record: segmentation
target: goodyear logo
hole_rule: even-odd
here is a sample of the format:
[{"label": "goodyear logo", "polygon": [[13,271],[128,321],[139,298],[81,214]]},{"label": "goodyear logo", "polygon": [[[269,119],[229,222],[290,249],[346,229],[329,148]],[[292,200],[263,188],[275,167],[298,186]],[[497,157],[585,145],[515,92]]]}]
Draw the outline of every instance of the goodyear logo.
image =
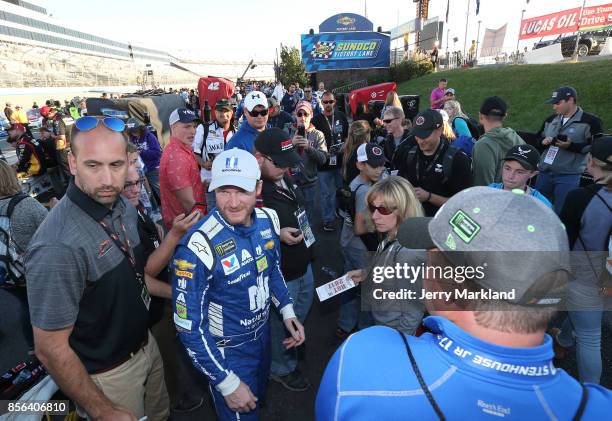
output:
[{"label": "goodyear logo", "polygon": [[174,259],[173,264],[180,270],[190,270],[195,268],[195,263],[190,263],[183,259]]},{"label": "goodyear logo", "polygon": [[185,277],[191,279],[193,279],[193,273],[190,272],[177,269],[175,269],[175,272],[176,276],[181,277]]}]

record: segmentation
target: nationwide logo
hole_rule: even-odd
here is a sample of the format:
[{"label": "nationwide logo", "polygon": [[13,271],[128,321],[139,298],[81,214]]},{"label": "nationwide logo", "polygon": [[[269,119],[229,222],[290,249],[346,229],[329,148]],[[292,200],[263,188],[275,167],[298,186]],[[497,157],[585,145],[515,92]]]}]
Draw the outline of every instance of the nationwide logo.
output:
[{"label": "nationwide logo", "polygon": [[173,264],[180,270],[190,270],[195,268],[196,264],[194,263],[190,263],[185,260],[181,259],[174,259]]},{"label": "nationwide logo", "polygon": [[235,254],[233,254],[228,257],[221,260],[221,262],[225,275],[229,275],[240,269],[240,264]]}]

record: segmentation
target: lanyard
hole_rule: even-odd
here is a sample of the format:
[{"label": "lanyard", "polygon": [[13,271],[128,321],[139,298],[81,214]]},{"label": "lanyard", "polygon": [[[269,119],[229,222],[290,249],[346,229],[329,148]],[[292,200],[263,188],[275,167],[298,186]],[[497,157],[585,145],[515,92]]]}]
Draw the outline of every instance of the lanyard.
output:
[{"label": "lanyard", "polygon": [[109,237],[111,238],[123,253],[128,260],[134,271],[137,275],[137,277],[141,277],[137,270],[136,261],[132,252],[131,246],[128,235],[122,220],[121,220],[120,224],[125,240],[125,244],[114,231],[110,229],[108,225],[103,221],[99,221],[100,224]]},{"label": "lanyard", "polygon": [[[423,176],[423,179],[425,176],[431,169],[438,159],[442,151],[443,147],[442,140],[434,156],[430,162],[425,169]],[[418,182],[421,183],[422,181],[420,170],[420,160],[419,155],[417,150],[416,159],[416,177]]]},{"label": "lanyard", "polygon": [[283,185],[275,184],[277,193],[281,194],[282,195],[292,201],[296,201],[297,198],[295,194],[288,184],[286,189]]}]

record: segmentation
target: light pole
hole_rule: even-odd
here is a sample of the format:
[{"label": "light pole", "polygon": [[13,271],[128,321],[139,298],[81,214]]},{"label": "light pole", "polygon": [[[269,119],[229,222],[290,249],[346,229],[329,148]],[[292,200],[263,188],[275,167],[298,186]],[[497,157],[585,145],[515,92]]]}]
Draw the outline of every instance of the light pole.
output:
[{"label": "light pole", "polygon": [[479,38],[481,23],[483,21],[479,20],[478,22],[478,26],[476,42],[476,49],[474,59],[475,62],[477,62],[479,46]]},{"label": "light pole", "polygon": [[467,4],[466,23],[465,29],[464,44],[463,57],[466,57],[467,37],[468,31],[469,18],[470,6],[470,0],[468,0]]},{"label": "light pole", "polygon": [[[519,51],[519,45],[521,33],[522,28],[520,27],[519,26],[519,30],[516,47],[516,53],[518,57]],[[526,9],[522,9],[520,24],[521,26],[522,24],[522,23]]]},{"label": "light pole", "polygon": [[582,7],[581,7],[579,16],[578,25],[576,36],[576,41],[573,55],[573,59],[576,63],[578,60],[578,49],[580,37],[580,22],[585,4],[587,0],[583,0],[583,2]]}]

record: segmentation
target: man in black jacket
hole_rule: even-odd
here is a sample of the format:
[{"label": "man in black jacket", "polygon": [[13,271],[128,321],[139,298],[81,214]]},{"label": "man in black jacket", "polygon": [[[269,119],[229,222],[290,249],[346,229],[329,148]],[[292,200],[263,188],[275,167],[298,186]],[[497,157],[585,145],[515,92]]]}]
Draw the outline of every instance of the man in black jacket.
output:
[{"label": "man in black jacket", "polygon": [[[287,174],[288,169],[298,164],[300,159],[293,146],[292,140],[286,132],[277,128],[270,128],[259,134],[255,141],[255,155],[260,166],[263,183],[262,192],[264,206],[276,210],[280,223],[281,261],[281,270],[287,284],[287,288],[293,300],[295,312],[300,322],[304,322],[312,303],[314,292],[314,284],[311,263],[313,257],[312,248],[314,241],[314,235],[306,217],[305,204],[299,190]],[[297,367],[297,353],[295,349],[283,349],[283,340],[287,335],[280,315],[276,313],[270,317],[271,333],[271,369],[270,378],[280,383],[286,388],[293,391],[305,391],[310,385],[309,381],[302,375]],[[272,240],[269,245],[273,247]]]},{"label": "man in black jacket", "polygon": [[321,102],[323,106],[323,113],[314,116],[311,123],[320,131],[324,134],[328,153],[328,158],[326,163],[319,167],[319,183],[321,202],[321,209],[323,225],[323,230],[329,232],[335,231],[336,190],[342,187],[342,178],[341,174],[342,160],[342,147],[347,138],[349,125],[345,115],[341,112],[335,109],[335,99],[332,92],[325,91],[322,96]]}]

